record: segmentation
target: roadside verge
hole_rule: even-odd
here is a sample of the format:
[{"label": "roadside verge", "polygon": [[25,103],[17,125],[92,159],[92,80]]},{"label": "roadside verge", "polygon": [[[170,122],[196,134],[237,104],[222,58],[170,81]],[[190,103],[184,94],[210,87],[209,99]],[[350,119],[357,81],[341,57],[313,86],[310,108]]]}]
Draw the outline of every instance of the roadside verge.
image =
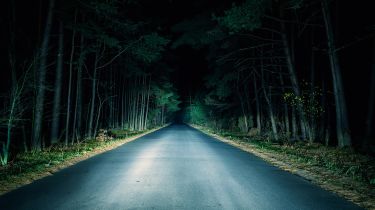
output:
[{"label": "roadside verge", "polygon": [[125,138],[121,138],[104,141],[99,141],[93,140],[74,144],[67,147],[63,146],[58,146],[46,149],[42,151],[34,152],[30,152],[19,154],[15,159],[15,160],[5,167],[0,167],[0,195],[1,195],[38,180],[51,175],[63,169],[94,156],[116,148],[148,134],[154,132],[167,126],[168,125],[152,129],[139,133],[134,133]]},{"label": "roadside verge", "polygon": [[[301,150],[298,145],[292,146],[283,146],[270,143],[258,144],[254,141],[247,139],[237,138],[234,136],[224,136],[216,133],[209,129],[208,128],[196,125],[189,125],[192,127],[203,132],[204,133],[213,137],[218,140],[236,147],[242,150],[253,154],[272,164],[273,165],[291,173],[302,177],[309,181],[350,201],[364,208],[368,209],[375,210],[375,186],[356,179],[351,176],[350,171],[345,173],[338,173],[337,171],[328,169],[327,166],[324,167],[313,160],[319,147],[314,145],[304,147]],[[290,151],[299,149],[304,153],[296,154],[285,151],[286,149]],[[324,157],[324,152],[322,152],[322,156]]]}]

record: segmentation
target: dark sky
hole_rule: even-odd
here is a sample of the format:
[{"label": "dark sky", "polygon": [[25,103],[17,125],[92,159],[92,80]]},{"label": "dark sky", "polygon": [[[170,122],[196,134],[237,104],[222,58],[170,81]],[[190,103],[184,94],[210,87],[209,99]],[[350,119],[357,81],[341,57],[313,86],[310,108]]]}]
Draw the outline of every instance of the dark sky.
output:
[{"label": "dark sky", "polygon": [[203,49],[200,50],[194,49],[188,46],[182,46],[170,52],[175,56],[176,60],[170,61],[175,71],[172,78],[176,86],[183,101],[189,100],[190,95],[194,96],[196,93],[204,87],[204,78],[208,72],[208,67],[206,59],[205,50]]},{"label": "dark sky", "polygon": [[[134,16],[142,19],[146,18],[153,22],[157,21],[160,25],[160,33],[164,34],[171,39],[171,46],[180,34],[173,32],[171,28],[182,21],[192,18],[199,15],[210,15],[225,8],[230,7],[232,1],[218,0],[208,0],[204,1],[200,0],[165,0],[155,1],[146,0],[140,1],[139,5],[141,6],[139,11],[132,11]],[[163,59],[174,71],[172,77],[174,83],[181,97],[181,101],[187,101],[190,95],[193,95],[204,87],[204,78],[208,72],[208,66],[206,60],[206,49],[194,49],[189,46],[185,45],[175,49],[169,48]]]}]

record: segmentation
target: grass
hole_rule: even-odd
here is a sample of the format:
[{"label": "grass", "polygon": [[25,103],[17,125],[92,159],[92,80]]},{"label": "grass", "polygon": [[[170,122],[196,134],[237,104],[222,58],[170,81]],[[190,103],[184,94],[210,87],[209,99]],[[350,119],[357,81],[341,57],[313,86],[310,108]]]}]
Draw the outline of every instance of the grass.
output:
[{"label": "grass", "polygon": [[52,174],[61,169],[100,153],[109,150],[135,139],[141,135],[153,131],[151,130],[141,132],[137,131],[115,130],[110,130],[107,134],[111,137],[104,141],[100,141],[93,139],[86,140],[82,142],[73,144],[66,146],[61,144],[46,148],[41,151],[34,151],[17,154],[6,166],[0,166],[0,195],[21,186],[30,183],[35,180]]},{"label": "grass", "polygon": [[326,189],[334,192],[350,200],[367,209],[375,209],[375,157],[361,154],[350,148],[345,148],[327,147],[321,144],[315,143],[311,144],[306,142],[275,142],[263,140],[262,137],[250,137],[244,134],[225,131],[221,132],[215,131],[206,127],[193,125],[208,134],[218,138],[244,150],[255,154],[283,169],[302,176]]}]

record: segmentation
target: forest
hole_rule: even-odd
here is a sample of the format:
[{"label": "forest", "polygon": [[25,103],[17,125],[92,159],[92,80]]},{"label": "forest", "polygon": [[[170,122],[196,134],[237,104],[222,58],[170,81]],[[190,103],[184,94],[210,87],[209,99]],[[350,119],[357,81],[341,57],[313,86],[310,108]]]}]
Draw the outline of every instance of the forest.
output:
[{"label": "forest", "polygon": [[[193,1],[111,0],[44,0],[30,1],[6,0],[1,9],[0,63],[1,69],[0,98],[0,169],[6,171],[17,163],[19,155],[40,152],[48,152],[52,147],[67,148],[89,141],[99,141],[97,137],[103,134],[115,136],[116,133],[140,133],[172,123],[184,123],[204,128],[219,134],[281,145],[303,144],[349,151],[366,159],[358,171],[368,184],[375,186],[375,168],[372,162],[375,152],[375,14],[369,1],[357,2],[333,0],[218,0]],[[338,157],[340,164],[347,161],[356,164],[358,160],[341,159],[346,155]]]}]

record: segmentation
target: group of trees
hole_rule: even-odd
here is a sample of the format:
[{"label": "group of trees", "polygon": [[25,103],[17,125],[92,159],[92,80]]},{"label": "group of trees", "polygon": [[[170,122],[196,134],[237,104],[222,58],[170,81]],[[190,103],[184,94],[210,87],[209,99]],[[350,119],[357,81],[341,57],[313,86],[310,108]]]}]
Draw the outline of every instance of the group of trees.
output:
[{"label": "group of trees", "polygon": [[[210,73],[205,80],[205,88],[186,100],[187,121],[207,125],[217,129],[230,129],[253,135],[261,135],[274,140],[301,140],[323,143],[342,147],[360,144],[368,150],[374,143],[375,64],[361,72],[369,81],[366,105],[362,104],[361,110],[366,110],[366,121],[356,141],[351,131],[354,123],[348,116],[347,99],[348,88],[340,53],[361,42],[369,43],[374,37],[374,25],[369,25],[365,36],[346,42],[338,42],[337,36],[340,29],[337,24],[337,0],[239,0],[228,7],[228,1],[218,1],[213,8],[200,8],[201,14],[191,12],[196,16],[183,20],[162,20],[146,15],[140,0],[40,0],[36,2],[23,2],[16,0],[9,0],[4,6],[6,10],[0,20],[4,47],[1,51],[0,63],[3,67],[0,88],[0,161],[4,166],[9,160],[9,154],[29,150],[40,150],[44,147],[58,143],[70,144],[86,138],[94,139],[99,128],[118,128],[132,130],[142,130],[168,122],[179,108],[179,100],[170,76],[171,71],[167,60],[160,59],[167,47],[176,48],[186,45],[205,53]],[[173,5],[174,1],[167,1],[162,5]],[[38,9],[29,10],[29,6]],[[171,41],[169,37],[178,37]],[[155,11],[149,8],[146,12]]]},{"label": "group of trees", "polygon": [[[353,42],[338,48],[336,38],[337,26],[335,22],[333,10],[335,1],[325,0],[306,1],[302,0],[245,0],[207,18],[195,17],[206,22],[194,28],[195,18],[186,21],[175,26],[174,30],[182,34],[178,40],[174,43],[176,47],[185,44],[198,48],[208,48],[208,54],[207,59],[210,65],[211,73],[206,79],[207,93],[197,95],[193,103],[186,108],[187,120],[193,123],[203,123],[216,129],[231,129],[254,135],[263,135],[270,139],[277,140],[303,140],[311,142],[317,142],[344,147],[353,145],[348,118],[347,101],[339,55],[339,51],[358,42]],[[370,145],[374,143],[374,89],[372,86],[368,103],[364,108],[368,109],[367,122],[360,142],[364,148],[368,149]],[[365,37],[373,40],[374,31],[369,31]],[[191,26],[187,32],[185,25]],[[371,85],[375,80],[372,75]],[[374,65],[371,71],[375,71]],[[363,74],[370,72],[366,70]]]},{"label": "group of trees", "polygon": [[[124,13],[135,2],[131,1],[99,0],[39,1],[39,21],[40,31],[33,34],[31,30],[26,38],[16,24],[22,24],[19,15],[24,7],[23,2],[12,0],[8,6],[7,23],[9,43],[8,47],[9,65],[9,75],[10,80],[1,98],[1,126],[0,155],[1,164],[5,165],[9,160],[11,152],[34,150],[40,150],[47,146],[60,142],[66,145],[80,141],[86,138],[95,138],[99,128],[115,128],[133,130],[143,130],[166,123],[178,108],[179,101],[175,90],[169,81],[169,71],[161,65],[155,65],[170,40],[158,34],[156,27],[139,19],[127,17]],[[28,45],[21,46],[25,38]]]}]

